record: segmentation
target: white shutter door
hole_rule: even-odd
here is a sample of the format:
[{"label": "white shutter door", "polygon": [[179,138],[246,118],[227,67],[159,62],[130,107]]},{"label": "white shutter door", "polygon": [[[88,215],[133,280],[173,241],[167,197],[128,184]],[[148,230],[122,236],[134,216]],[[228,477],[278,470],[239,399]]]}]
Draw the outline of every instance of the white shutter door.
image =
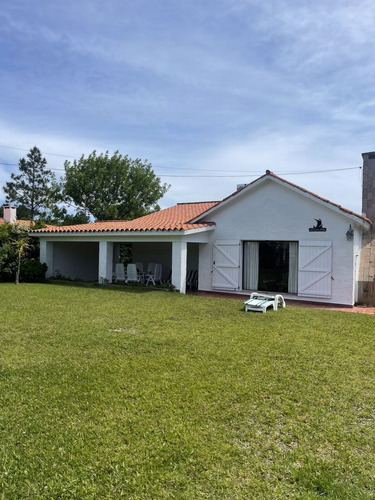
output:
[{"label": "white shutter door", "polygon": [[240,254],[240,242],[237,240],[218,240],[214,242],[213,253],[213,264],[212,287],[216,289],[239,290]]},{"label": "white shutter door", "polygon": [[332,251],[332,241],[299,241],[299,261],[298,284],[298,296],[331,298]]}]

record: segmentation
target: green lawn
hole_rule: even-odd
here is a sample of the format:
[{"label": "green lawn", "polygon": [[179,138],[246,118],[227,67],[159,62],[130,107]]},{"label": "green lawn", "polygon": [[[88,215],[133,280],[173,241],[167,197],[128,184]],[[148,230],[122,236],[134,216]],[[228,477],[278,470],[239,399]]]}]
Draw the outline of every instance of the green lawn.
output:
[{"label": "green lawn", "polygon": [[281,499],[292,498],[375,499],[375,327],[373,316],[292,307],[264,314],[244,312],[241,301],[181,295],[177,293],[43,284],[0,284],[0,499],[117,499]]}]

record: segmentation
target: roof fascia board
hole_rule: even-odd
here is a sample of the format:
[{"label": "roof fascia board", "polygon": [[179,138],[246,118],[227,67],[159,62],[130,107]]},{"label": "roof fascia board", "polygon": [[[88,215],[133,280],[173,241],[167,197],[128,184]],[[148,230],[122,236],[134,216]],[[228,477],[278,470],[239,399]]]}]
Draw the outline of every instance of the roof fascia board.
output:
[{"label": "roof fascia board", "polygon": [[169,237],[170,238],[180,237],[186,235],[191,235],[214,230],[216,226],[210,226],[185,230],[176,230],[170,231],[166,230],[154,231],[110,231],[96,232],[92,231],[88,232],[48,232],[38,233],[30,232],[29,235],[34,237],[45,238],[50,240],[54,239],[58,240],[63,239],[73,241],[83,241],[101,239],[108,239],[112,240],[119,238],[122,240],[136,238],[143,241],[148,238],[153,238],[157,237],[164,240]]},{"label": "roof fascia board", "polygon": [[215,225],[212,225],[204,227],[191,229],[184,231],[183,232],[184,235],[189,235],[194,234],[211,231],[215,230]]},{"label": "roof fascia board", "polygon": [[176,236],[183,235],[185,231],[176,230],[171,231],[86,231],[64,232],[54,232],[32,233],[28,235],[43,238],[50,238],[52,237],[60,239],[61,238],[71,238],[75,240],[79,237],[84,239],[91,238],[99,238],[99,239],[115,237],[138,237],[157,236],[161,237]]}]

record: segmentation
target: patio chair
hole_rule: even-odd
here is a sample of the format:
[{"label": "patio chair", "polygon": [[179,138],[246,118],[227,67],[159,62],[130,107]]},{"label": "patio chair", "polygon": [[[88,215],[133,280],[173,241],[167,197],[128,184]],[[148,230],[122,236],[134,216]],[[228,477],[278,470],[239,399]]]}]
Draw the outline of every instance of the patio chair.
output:
[{"label": "patio chair", "polygon": [[152,263],[148,263],[146,274],[152,274],[154,273],[156,264],[151,262]]},{"label": "patio chair", "polygon": [[155,268],[156,264],[152,262],[147,264],[147,270],[143,275],[143,282],[147,284],[148,277],[151,275],[154,275],[155,271]]},{"label": "patio chair", "polygon": [[138,272],[143,273],[144,271],[143,262],[136,262],[135,264]]},{"label": "patio chair", "polygon": [[190,290],[193,288],[198,288],[198,271],[196,270],[189,270],[187,274],[186,283]]},{"label": "patio chair", "polygon": [[115,282],[120,281],[124,281],[125,283],[126,279],[124,266],[125,265],[121,263],[117,263],[115,269],[115,278],[114,276]]},{"label": "patio chair", "polygon": [[171,284],[172,272],[172,270],[170,270],[166,279],[162,280],[162,283],[167,284]]},{"label": "patio chair", "polygon": [[126,282],[138,282],[140,281],[140,277],[138,276],[136,264],[129,263],[127,266],[127,273]]},{"label": "patio chair", "polygon": [[146,272],[144,270],[143,262],[136,262],[135,264],[136,266],[139,279],[140,282],[144,283],[145,279]]},{"label": "patio chair", "polygon": [[154,272],[152,273],[147,273],[146,276],[146,285],[147,285],[151,282],[155,287],[156,282],[157,282],[161,283],[162,267],[162,265],[160,264],[155,264]]},{"label": "patio chair", "polygon": [[266,313],[267,308],[272,307],[276,312],[279,306],[285,309],[285,303],[284,299],[282,295],[272,295],[262,294],[257,292],[253,292],[248,300],[244,302],[245,306],[245,311],[256,311]]}]

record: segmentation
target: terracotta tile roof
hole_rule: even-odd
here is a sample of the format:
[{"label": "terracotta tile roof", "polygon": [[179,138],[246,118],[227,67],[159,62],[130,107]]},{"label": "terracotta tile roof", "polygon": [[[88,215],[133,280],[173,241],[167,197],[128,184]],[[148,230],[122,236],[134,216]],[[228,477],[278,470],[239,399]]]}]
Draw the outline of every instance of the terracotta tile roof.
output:
[{"label": "terracotta tile roof", "polygon": [[[372,221],[366,217],[355,212],[345,208],[340,205],[318,195],[304,188],[297,185],[278,176],[269,170],[268,169],[264,175],[256,179],[250,183],[245,185],[229,195],[212,207],[207,208],[206,212],[210,212],[213,207],[219,206],[223,203],[234,197],[243,190],[249,186],[267,177],[272,177],[307,194],[312,196],[324,202],[334,206],[338,208],[342,211],[349,214],[359,218],[371,224],[372,224]],[[199,219],[204,217],[206,213],[202,213],[197,216],[194,220],[199,222]]]},{"label": "terracotta tile roof", "polygon": [[115,232],[124,231],[128,232],[135,231],[183,231],[205,227],[208,227],[215,224],[210,222],[200,223],[190,223],[189,221],[193,219],[203,212],[214,206],[220,202],[215,201],[211,202],[181,203],[166,209],[129,221],[98,221],[93,223],[67,226],[56,226],[35,230],[34,233],[57,233],[98,232]]}]

